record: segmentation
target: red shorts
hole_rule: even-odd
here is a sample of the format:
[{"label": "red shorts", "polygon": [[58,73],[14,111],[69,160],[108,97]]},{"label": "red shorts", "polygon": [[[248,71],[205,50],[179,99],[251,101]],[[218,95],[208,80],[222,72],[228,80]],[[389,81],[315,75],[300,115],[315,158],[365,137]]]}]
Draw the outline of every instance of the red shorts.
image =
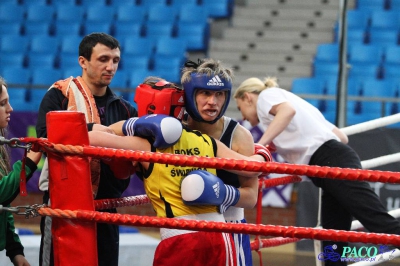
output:
[{"label": "red shorts", "polygon": [[206,265],[221,266],[236,266],[236,254],[232,237],[230,233],[210,232],[193,232],[174,236],[161,241],[156,250],[153,265],[156,266],[166,265],[164,266],[177,265],[202,266]]}]

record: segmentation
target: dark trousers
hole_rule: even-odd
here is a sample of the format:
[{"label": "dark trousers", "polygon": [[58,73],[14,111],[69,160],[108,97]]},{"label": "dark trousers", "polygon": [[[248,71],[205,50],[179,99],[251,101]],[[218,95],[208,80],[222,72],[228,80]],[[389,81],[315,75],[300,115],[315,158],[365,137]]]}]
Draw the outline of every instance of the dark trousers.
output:
[{"label": "dark trousers", "polygon": [[[371,232],[377,233],[400,234],[400,224],[398,220],[389,215],[378,197],[367,182],[342,180],[326,178],[315,178],[309,177],[315,185],[323,190],[321,210],[321,221],[324,229],[350,230],[353,217],[361,222],[366,229]],[[313,155],[310,160],[309,164],[313,165],[346,168],[361,168],[361,163],[359,158],[355,151],[349,146],[334,140],[330,140],[322,145]],[[334,251],[342,255],[343,247],[349,244],[329,241],[323,241],[323,247],[335,244],[339,247]],[[346,262],[326,260],[325,265],[347,265]]]}]

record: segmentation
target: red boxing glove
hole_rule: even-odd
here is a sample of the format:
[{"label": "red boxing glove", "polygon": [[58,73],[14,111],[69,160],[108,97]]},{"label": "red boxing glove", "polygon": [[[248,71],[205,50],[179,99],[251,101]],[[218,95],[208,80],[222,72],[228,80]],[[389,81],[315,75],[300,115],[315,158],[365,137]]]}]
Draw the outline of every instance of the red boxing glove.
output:
[{"label": "red boxing glove", "polygon": [[272,153],[276,152],[276,147],[272,141],[269,145],[266,145],[266,148]]},{"label": "red boxing glove", "polygon": [[130,178],[131,175],[135,173],[135,165],[134,167],[131,161],[130,161],[118,159],[113,159],[109,160],[103,160],[104,163],[106,163],[114,174],[115,178],[120,179],[126,179]]},{"label": "red boxing glove", "polygon": [[260,144],[256,143],[254,144],[255,154],[257,154],[263,156],[264,160],[267,162],[271,162],[272,160],[272,155],[268,148]]}]

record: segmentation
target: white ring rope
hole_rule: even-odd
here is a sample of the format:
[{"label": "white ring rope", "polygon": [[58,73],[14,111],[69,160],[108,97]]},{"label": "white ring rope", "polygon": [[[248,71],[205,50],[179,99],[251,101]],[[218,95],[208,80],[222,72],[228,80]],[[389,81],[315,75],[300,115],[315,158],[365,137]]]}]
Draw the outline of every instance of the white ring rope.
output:
[{"label": "white ring rope", "polygon": [[[358,230],[363,228],[363,226],[358,220],[354,220],[352,223],[350,231],[351,230]],[[395,218],[399,218],[400,216],[400,209],[396,209],[394,210],[388,212],[388,213]]]},{"label": "white ring rope", "polygon": [[[349,136],[355,134],[382,127],[400,122],[400,113],[396,114],[385,117],[372,120],[358,124],[347,127],[340,129]],[[363,169],[368,169],[383,165],[384,165],[400,161],[400,153],[394,153],[396,154],[391,154],[367,160],[361,162]]]},{"label": "white ring rope", "polygon": [[350,135],[351,135],[363,132],[377,128],[382,127],[400,122],[400,113],[392,115],[381,118],[375,119],[365,122],[350,126],[341,129],[345,134]]}]

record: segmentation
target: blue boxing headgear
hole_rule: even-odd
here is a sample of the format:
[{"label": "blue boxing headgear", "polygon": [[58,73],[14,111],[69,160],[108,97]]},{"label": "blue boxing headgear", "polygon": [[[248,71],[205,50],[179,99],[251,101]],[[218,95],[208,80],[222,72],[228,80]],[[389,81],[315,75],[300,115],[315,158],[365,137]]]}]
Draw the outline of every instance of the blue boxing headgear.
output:
[{"label": "blue boxing headgear", "polygon": [[[218,75],[211,75],[195,73],[191,73],[191,80],[182,84],[184,89],[186,109],[188,113],[195,121],[208,123],[213,124],[220,118],[223,116],[229,104],[231,93],[232,86],[232,82]],[[226,91],[226,97],[225,102],[220,111],[219,115],[214,120],[210,121],[205,121],[201,116],[198,110],[195,98],[197,90],[201,90],[220,91]]]}]

